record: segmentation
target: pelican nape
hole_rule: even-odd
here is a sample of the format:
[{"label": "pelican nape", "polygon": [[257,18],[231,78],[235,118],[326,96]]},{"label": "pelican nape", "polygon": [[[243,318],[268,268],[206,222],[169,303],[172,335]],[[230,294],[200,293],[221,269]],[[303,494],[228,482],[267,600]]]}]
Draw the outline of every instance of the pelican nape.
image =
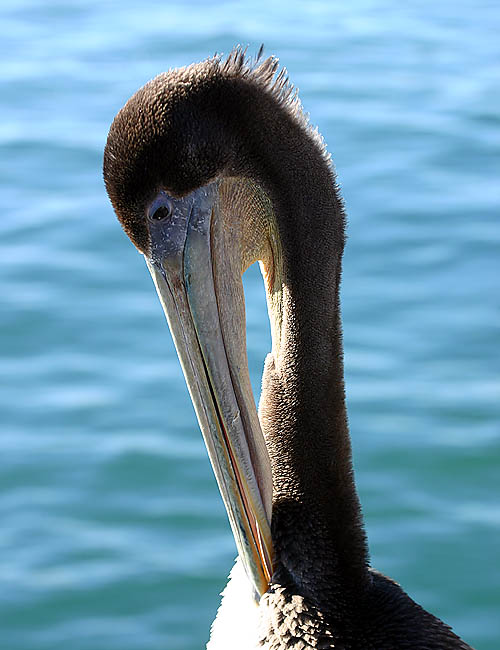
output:
[{"label": "pelican nape", "polygon": [[[128,236],[145,257],[167,317],[236,542],[240,564],[225,592],[208,647],[214,650],[226,648],[382,650],[470,648],[448,626],[415,603],[395,582],[370,568],[364,528],[354,480],[345,403],[339,294],[345,223],[342,201],[322,137],[308,125],[297,96],[274,58],[250,60],[237,48],[224,60],[218,57],[159,75],[138,91],[119,112],[111,126],[104,155],[104,177],[110,200]],[[258,416],[252,395],[247,366],[242,272],[259,260],[265,283],[273,346],[265,362]],[[243,587],[254,604],[247,616],[239,599]],[[224,627],[231,618],[238,622],[231,633]]]}]

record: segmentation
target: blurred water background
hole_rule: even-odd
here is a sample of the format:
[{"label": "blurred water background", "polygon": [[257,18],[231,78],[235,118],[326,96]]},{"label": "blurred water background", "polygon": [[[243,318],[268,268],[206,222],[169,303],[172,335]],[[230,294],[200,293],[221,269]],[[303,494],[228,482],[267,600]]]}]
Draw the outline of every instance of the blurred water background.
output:
[{"label": "blurred water background", "polygon": [[[357,476],[374,565],[401,583],[418,602],[447,621],[478,650],[497,650],[499,634],[500,464],[499,186],[500,12],[497,1],[350,2],[130,2],[2,0],[0,78],[1,333],[0,396],[0,647],[5,650],[196,650],[204,646],[235,549],[171,340],[146,267],[119,227],[104,192],[100,166],[108,128],[117,110],[140,85],[161,71],[230,50],[234,43],[248,44],[254,54],[261,42],[285,64],[311,118],[323,133],[336,164],[350,220],[342,293],[348,401]],[[246,276],[249,360],[255,391],[270,342],[262,283],[255,267]]]}]

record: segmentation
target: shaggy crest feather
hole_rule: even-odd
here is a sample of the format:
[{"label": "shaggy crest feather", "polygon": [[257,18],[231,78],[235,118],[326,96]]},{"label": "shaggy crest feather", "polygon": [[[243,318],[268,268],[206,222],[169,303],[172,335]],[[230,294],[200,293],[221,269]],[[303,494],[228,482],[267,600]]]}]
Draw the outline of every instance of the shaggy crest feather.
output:
[{"label": "shaggy crest feather", "polygon": [[226,76],[245,78],[261,87],[264,91],[270,93],[278,104],[304,129],[317,145],[324,159],[328,164],[332,165],[331,156],[327,150],[326,144],[317,127],[311,125],[308,113],[304,111],[299,96],[299,91],[290,81],[286,67],[279,67],[279,58],[273,55],[262,60],[264,46],[262,44],[255,58],[247,57],[247,49],[237,45],[224,60],[221,55],[216,55],[210,60],[219,71]]}]

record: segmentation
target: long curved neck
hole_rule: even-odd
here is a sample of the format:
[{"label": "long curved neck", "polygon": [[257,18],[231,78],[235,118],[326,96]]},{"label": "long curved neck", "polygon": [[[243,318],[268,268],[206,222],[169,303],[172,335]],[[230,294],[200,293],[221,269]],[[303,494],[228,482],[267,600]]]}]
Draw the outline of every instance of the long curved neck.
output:
[{"label": "long curved neck", "polygon": [[336,595],[358,590],[369,579],[367,571],[368,558],[359,504],[354,481],[344,395],[342,345],[338,298],[341,259],[330,287],[318,278],[312,279],[287,277],[283,294],[282,338],[279,355],[270,354],[266,360],[259,414],[272,465],[274,489],[272,529],[278,564],[285,574],[285,583],[288,579],[301,589],[303,594],[312,598],[335,600]]},{"label": "long curved neck", "polygon": [[358,498],[355,490],[344,394],[343,355],[339,300],[344,218],[333,174],[313,139],[299,125],[274,123],[265,130],[266,146],[261,149],[260,161],[268,152],[265,182],[275,211],[279,245],[272,257],[279,268],[265,268],[269,308],[273,332],[273,351],[266,361],[259,415],[272,463],[274,489],[272,525],[277,564],[276,580],[293,584],[304,595],[316,601],[335,601],[338,595],[356,591],[370,580],[367,569],[368,557]]}]

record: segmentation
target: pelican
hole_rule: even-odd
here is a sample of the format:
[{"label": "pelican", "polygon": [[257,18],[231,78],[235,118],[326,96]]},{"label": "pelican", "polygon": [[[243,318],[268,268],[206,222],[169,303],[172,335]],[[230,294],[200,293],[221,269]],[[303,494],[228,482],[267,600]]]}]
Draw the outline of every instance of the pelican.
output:
[{"label": "pelican", "polygon": [[[274,57],[249,59],[238,47],[225,59],[218,57],[159,75],[139,90],[118,113],[110,129],[104,155],[104,178],[109,197],[123,228],[145,259],[167,318],[236,543],[238,557],[212,629],[208,650],[295,650],[335,648],[344,650],[471,649],[450,627],[415,603],[397,583],[371,568],[363,522],[354,479],[345,401],[339,290],[345,235],[344,208],[330,159],[320,134],[311,128],[293,88]],[[243,272],[257,260],[263,273],[272,337],[272,351],[266,358],[258,413],[252,396],[246,352]]]}]

